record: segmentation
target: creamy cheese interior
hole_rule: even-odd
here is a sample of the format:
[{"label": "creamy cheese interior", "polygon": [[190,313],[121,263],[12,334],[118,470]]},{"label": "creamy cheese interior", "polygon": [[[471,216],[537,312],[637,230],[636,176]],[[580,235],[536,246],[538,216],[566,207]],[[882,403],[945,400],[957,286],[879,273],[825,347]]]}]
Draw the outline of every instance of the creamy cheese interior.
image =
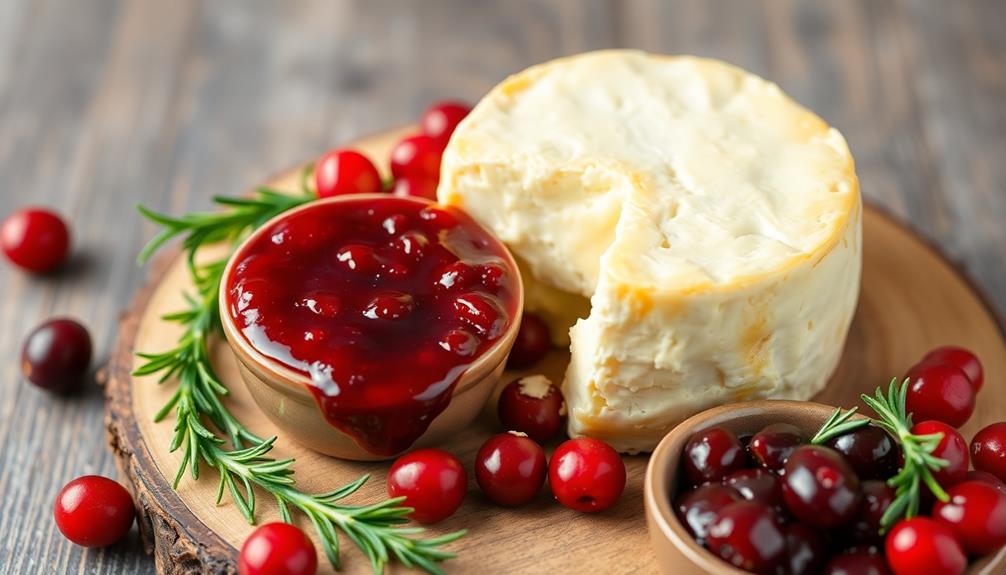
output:
[{"label": "creamy cheese interior", "polygon": [[598,437],[625,451],[651,450],[668,429],[692,413],[715,404],[759,397],[808,398],[822,387],[836,366],[856,303],[861,263],[861,206],[852,157],[841,134],[765,80],[718,61],[687,57],[668,57],[628,51],[604,51],[549,62],[512,76],[491,91],[458,127],[444,155],[439,200],[461,206],[500,237],[519,258],[528,277],[527,307],[542,313],[560,333],[581,316],[570,332],[572,360],[563,385],[570,414],[569,433]]}]

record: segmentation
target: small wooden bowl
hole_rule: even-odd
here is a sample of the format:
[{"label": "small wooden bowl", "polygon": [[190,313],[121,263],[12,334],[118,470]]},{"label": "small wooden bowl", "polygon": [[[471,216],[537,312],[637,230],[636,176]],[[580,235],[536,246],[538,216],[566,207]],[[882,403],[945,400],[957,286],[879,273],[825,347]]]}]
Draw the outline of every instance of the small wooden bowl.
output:
[{"label": "small wooden bowl", "polygon": [[[227,310],[227,279],[237,258],[232,257],[224,271],[219,294],[220,315],[226,340],[236,356],[240,374],[256,403],[274,424],[299,443],[323,454],[356,461],[374,461],[394,458],[399,454],[383,455],[373,454],[358,445],[354,439],[329,423],[321,411],[310,389],[311,383],[308,377],[261,353],[242,336]],[[450,403],[432,422],[426,431],[409,449],[437,445],[457,434],[474,420],[491,394],[503,371],[520,324],[519,310],[504,334],[466,369],[454,387]],[[353,200],[388,197],[380,194],[328,197],[296,208],[278,216],[256,230],[235,251],[235,255],[276,222],[302,210],[309,210],[322,204]],[[517,279],[516,310],[523,309],[523,288],[517,266],[510,252],[503,246],[502,252],[506,255],[507,265]]]},{"label": "small wooden bowl", "polygon": [[[812,402],[776,400],[763,400],[720,406],[700,413],[683,422],[666,435],[651,455],[645,477],[644,494],[647,521],[651,542],[661,573],[679,575],[744,575],[748,572],[736,568],[721,560],[695,541],[680,522],[673,510],[672,495],[677,493],[681,471],[681,457],[684,446],[694,432],[716,426],[721,426],[739,435],[754,433],[769,423],[785,422],[795,425],[809,436],[813,435],[833,412],[835,407]],[[971,561],[967,574],[975,575],[1006,572],[1006,546],[995,553]]]}]

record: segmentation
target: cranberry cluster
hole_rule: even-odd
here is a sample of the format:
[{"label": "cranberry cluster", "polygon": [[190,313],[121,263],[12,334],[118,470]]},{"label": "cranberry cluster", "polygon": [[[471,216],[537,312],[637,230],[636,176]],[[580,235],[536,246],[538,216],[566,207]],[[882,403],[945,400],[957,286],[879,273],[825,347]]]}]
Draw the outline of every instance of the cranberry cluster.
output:
[{"label": "cranberry cluster", "polygon": [[[624,489],[626,478],[625,467],[617,452],[602,441],[586,438],[567,440],[559,445],[548,461],[541,445],[559,434],[565,411],[561,392],[543,376],[530,376],[510,382],[502,391],[498,406],[500,420],[509,431],[492,436],[479,448],[474,463],[475,479],[485,496],[499,506],[514,507],[528,503],[536,497],[547,477],[554,497],[564,506],[582,512],[599,512],[614,504]],[[412,518],[422,523],[434,523],[452,515],[462,503],[467,489],[467,475],[461,462],[451,454],[439,449],[421,449],[406,454],[397,459],[388,474],[388,492],[391,497],[405,496],[405,504],[413,508]]]},{"label": "cranberry cluster", "polygon": [[865,426],[830,439],[822,445],[813,445],[801,430],[787,423],[774,423],[742,439],[722,426],[698,431],[686,444],[683,455],[684,489],[675,497],[674,509],[681,523],[696,540],[728,563],[754,573],[788,575],[857,573],[959,575],[967,568],[967,558],[989,553],[1006,543],[1006,423],[993,424],[977,434],[970,448],[976,469],[969,472],[968,446],[956,428],[969,418],[984,375],[976,355],[958,347],[945,347],[932,351],[910,370],[906,406],[919,422],[910,429],[915,436],[938,434],[939,440],[932,455],[946,462],[933,476],[950,498],[941,502],[922,484],[920,516],[902,520],[885,530],[880,521],[898,494],[888,483],[900,470],[903,460],[899,443],[880,427]]}]

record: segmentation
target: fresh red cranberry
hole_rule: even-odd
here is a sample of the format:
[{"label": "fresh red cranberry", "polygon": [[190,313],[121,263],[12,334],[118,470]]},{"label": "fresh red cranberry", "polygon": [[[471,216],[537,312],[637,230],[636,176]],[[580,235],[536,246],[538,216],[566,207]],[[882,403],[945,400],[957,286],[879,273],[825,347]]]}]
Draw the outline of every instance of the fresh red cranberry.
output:
[{"label": "fresh red cranberry", "polygon": [[439,180],[440,165],[443,148],[436,140],[426,135],[420,134],[406,137],[399,141],[391,151],[391,171],[395,179],[410,177],[429,180],[435,182]]},{"label": "fresh red cranberry", "polygon": [[971,470],[966,475],[964,481],[978,481],[987,483],[993,486],[998,490],[1006,494],[1006,483],[1005,483],[993,474],[984,471],[976,470]]},{"label": "fresh red cranberry", "polygon": [[766,505],[776,510],[782,510],[784,506],[783,502],[782,485],[777,475],[765,469],[742,469],[732,473],[723,479],[723,484],[736,490],[744,499],[758,502]]},{"label": "fresh red cranberry", "polygon": [[393,464],[389,472],[387,482],[389,497],[405,497],[404,504],[415,509],[410,516],[419,523],[435,523],[449,517],[460,507],[467,489],[467,475],[461,463],[452,455],[440,449],[429,448],[416,450],[401,456]]},{"label": "fresh red cranberry", "polygon": [[530,366],[541,360],[552,347],[548,326],[540,317],[533,313],[525,312],[522,317],[521,324],[508,359],[508,367],[522,369]]},{"label": "fresh red cranberry", "polygon": [[125,488],[117,482],[102,476],[90,475],[77,478],[65,485],[57,496],[54,507],[54,516],[57,526],[63,535],[75,544],[86,547],[106,547],[121,539],[129,530],[134,520],[135,510],[131,496]]},{"label": "fresh red cranberry", "polygon": [[967,559],[960,544],[947,526],[927,517],[917,517],[897,523],[886,537],[885,545],[887,562],[894,575],[962,575],[967,567]]},{"label": "fresh red cranberry", "polygon": [[842,455],[861,479],[888,479],[897,473],[899,469],[899,451],[896,443],[887,432],[877,426],[869,425],[832,439],[826,444]]},{"label": "fresh red cranberry", "polygon": [[381,177],[376,167],[366,156],[353,150],[345,149],[336,149],[326,153],[319,159],[315,169],[315,182],[318,196],[322,198],[350,194],[379,193],[383,192]]},{"label": "fresh red cranberry", "polygon": [[952,346],[944,346],[931,351],[924,356],[920,363],[929,363],[951,365],[962,370],[971,382],[976,394],[982,388],[984,381],[984,372],[982,364],[974,353],[964,348]]},{"label": "fresh red cranberry", "polygon": [[814,529],[802,523],[790,523],[782,528],[785,536],[788,556],[788,570],[787,575],[814,575],[818,574],[828,558],[828,550],[826,542],[820,533]]},{"label": "fresh red cranberry", "polygon": [[533,500],[541,489],[545,479],[547,466],[544,452],[540,446],[524,434],[515,432],[509,432],[496,435],[488,439],[480,448],[475,458],[475,475],[478,485],[489,499],[497,504],[505,506],[518,506]]},{"label": "fresh red cranberry", "polygon": [[909,385],[906,401],[906,408],[916,421],[929,420],[942,421],[955,427],[960,427],[970,418],[975,406],[975,391],[970,380],[962,370],[952,365],[929,363],[915,365],[908,373]]},{"label": "fresh red cranberry", "polygon": [[772,574],[787,560],[786,538],[776,520],[775,513],[768,507],[759,503],[747,501],[740,501],[729,505],[720,510],[713,524],[709,527],[707,540],[710,550],[725,561],[736,567],[756,574]]},{"label": "fresh red cranberry", "polygon": [[404,176],[395,180],[391,193],[396,196],[401,197],[417,197],[427,199],[433,201],[437,201],[437,190],[438,184],[437,180],[424,177],[412,176]]},{"label": "fresh red cranberry", "polygon": [[830,559],[823,572],[824,575],[891,575],[883,556],[863,550],[858,551],[846,552],[836,555]]},{"label": "fresh red cranberry", "polygon": [[708,532],[708,528],[714,521],[718,512],[729,504],[743,500],[742,496],[734,488],[719,484],[709,483],[698,487],[679,497],[675,505],[675,512],[680,522],[700,544],[704,544]]},{"label": "fresh red cranberry", "polygon": [[719,481],[731,473],[743,468],[745,463],[744,449],[735,435],[730,431],[721,427],[714,427],[696,432],[690,437],[684,448],[684,465],[686,474],[690,481],[696,485],[710,481]]},{"label": "fresh red cranberry", "polygon": [[69,393],[79,389],[86,378],[92,355],[92,343],[87,329],[79,323],[70,319],[61,318],[50,320],[35,328],[27,337],[22,348],[21,365],[25,377],[39,388],[58,393]]},{"label": "fresh red cranberry", "polygon": [[0,226],[0,245],[9,260],[16,265],[28,271],[40,273],[48,272],[62,263],[69,253],[70,239],[68,227],[60,216],[48,209],[29,207],[11,213]]},{"label": "fresh red cranberry", "polygon": [[317,556],[315,548],[309,537],[300,528],[287,523],[275,522],[262,525],[254,530],[244,543],[240,552],[238,567],[238,575],[315,575],[317,568]]},{"label": "fresh red cranberry", "polygon": [[833,528],[848,523],[854,516],[861,500],[860,481],[846,461],[834,450],[821,446],[801,446],[794,451],[784,467],[783,484],[784,499],[788,510],[801,521],[819,528]]},{"label": "fresh red cranberry", "polygon": [[948,488],[949,502],[937,502],[933,510],[933,518],[949,527],[955,534],[967,553],[974,555],[982,555],[996,550],[1006,543],[1006,495],[991,484],[980,481],[965,481]]},{"label": "fresh red cranberry", "polygon": [[860,483],[863,497],[858,510],[852,521],[851,534],[853,540],[860,543],[875,545],[882,544],[883,540],[881,520],[884,514],[895,498],[895,490],[883,481],[879,480],[867,480]]},{"label": "fresh red cranberry", "polygon": [[498,403],[498,415],[504,429],[525,433],[536,442],[545,442],[557,435],[561,430],[565,413],[565,406],[561,392],[549,379],[541,375],[533,375],[518,379],[508,384],[501,392]]},{"label": "fresh red cranberry", "polygon": [[972,440],[970,447],[971,458],[975,469],[989,473],[996,477],[1000,480],[1006,482],[1006,422],[999,422],[988,425],[976,433]]},{"label": "fresh red cranberry", "polygon": [[944,487],[949,487],[963,480],[967,473],[969,464],[968,446],[959,432],[949,425],[941,421],[922,421],[911,428],[911,433],[918,435],[928,435],[942,433],[943,437],[932,454],[936,457],[948,461],[949,465],[932,473],[937,482]]},{"label": "fresh red cranberry", "polygon": [[555,451],[549,463],[549,483],[554,496],[564,506],[582,512],[598,512],[610,507],[617,501],[625,487],[626,473],[624,464],[617,452],[603,441],[591,438],[578,438],[564,441]]},{"label": "fresh red cranberry", "polygon": [[761,467],[774,471],[782,469],[789,457],[796,448],[806,443],[806,437],[800,429],[790,424],[784,423],[775,423],[767,426],[752,436],[748,448],[751,455]]},{"label": "fresh red cranberry", "polygon": [[451,135],[457,126],[470,112],[471,108],[463,103],[455,101],[442,101],[434,104],[425,111],[421,118],[420,124],[423,133],[437,141],[443,146],[447,144]]}]

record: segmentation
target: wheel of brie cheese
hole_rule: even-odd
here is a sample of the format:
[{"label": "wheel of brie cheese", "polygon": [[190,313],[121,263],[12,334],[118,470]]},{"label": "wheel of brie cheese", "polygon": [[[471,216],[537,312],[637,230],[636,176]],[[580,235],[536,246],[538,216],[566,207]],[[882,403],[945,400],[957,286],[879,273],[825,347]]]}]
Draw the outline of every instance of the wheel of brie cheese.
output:
[{"label": "wheel of brie cheese", "polygon": [[624,452],[650,451],[670,428],[694,413],[714,405],[759,398],[809,399],[825,385],[838,363],[857,300],[861,267],[861,201],[851,153],[839,132],[782,93],[776,85],[723,62],[691,57],[666,57],[631,51],[601,51],[553,61],[518,73],[495,87],[457,128],[443,156],[439,201],[462,207],[505,242],[519,260],[526,282],[525,307],[544,316],[558,335],[568,334],[572,358],[562,385],[568,407],[570,435],[598,437]]}]

